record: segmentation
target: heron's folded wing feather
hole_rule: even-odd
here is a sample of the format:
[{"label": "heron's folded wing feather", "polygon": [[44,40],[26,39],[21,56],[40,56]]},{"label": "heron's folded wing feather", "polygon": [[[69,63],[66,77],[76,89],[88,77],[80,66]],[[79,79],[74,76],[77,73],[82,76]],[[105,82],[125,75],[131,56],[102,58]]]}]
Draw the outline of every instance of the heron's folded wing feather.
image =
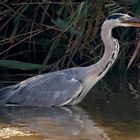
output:
[{"label": "heron's folded wing feather", "polygon": [[82,83],[77,79],[71,76],[70,76],[66,73],[54,73],[51,75],[41,75],[39,78],[35,77],[31,79],[27,80],[24,81],[19,84],[19,87],[12,91],[14,94],[12,97],[8,98],[7,99],[6,103],[23,105],[26,106],[56,106],[60,105],[74,97],[78,95],[82,90]]}]

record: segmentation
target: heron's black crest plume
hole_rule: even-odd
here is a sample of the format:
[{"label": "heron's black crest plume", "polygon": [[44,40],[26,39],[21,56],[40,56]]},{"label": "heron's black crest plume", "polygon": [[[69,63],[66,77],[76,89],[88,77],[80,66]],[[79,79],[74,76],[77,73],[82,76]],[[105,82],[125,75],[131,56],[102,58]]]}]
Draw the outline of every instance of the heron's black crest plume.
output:
[{"label": "heron's black crest plume", "polygon": [[115,14],[108,16],[108,20],[115,19],[117,19],[123,16],[122,14],[118,13],[116,14]]}]

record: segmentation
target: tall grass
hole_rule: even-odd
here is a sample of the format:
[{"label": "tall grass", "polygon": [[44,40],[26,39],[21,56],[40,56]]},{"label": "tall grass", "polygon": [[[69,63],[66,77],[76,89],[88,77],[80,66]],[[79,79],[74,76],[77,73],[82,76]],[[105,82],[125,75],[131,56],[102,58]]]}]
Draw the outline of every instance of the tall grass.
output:
[{"label": "tall grass", "polygon": [[[121,1],[120,2],[111,0],[107,1],[102,1],[98,0],[92,1],[93,0],[77,1],[68,0],[66,1],[46,1],[32,0],[24,1],[26,0],[18,1],[19,0],[7,1],[4,0],[0,2],[0,67],[5,68],[3,67],[14,69],[31,70],[38,69],[38,73],[41,73],[45,70],[52,71],[58,69],[62,69],[75,66],[84,66],[89,65],[94,63],[100,59],[103,53],[103,44],[100,37],[100,31],[101,25],[107,15],[117,12],[129,13],[134,16],[140,16],[140,5],[139,1],[133,1],[128,3]],[[123,31],[119,28],[114,31],[114,35],[120,40],[121,48],[121,52],[116,65],[121,69],[125,69],[128,62],[131,58],[129,65],[134,62],[136,67],[137,66],[139,57],[138,49],[135,50],[139,39],[140,38],[136,37],[138,31],[130,29],[123,30]],[[135,61],[133,60],[134,56],[136,57]],[[133,58],[131,59],[132,54]]]}]

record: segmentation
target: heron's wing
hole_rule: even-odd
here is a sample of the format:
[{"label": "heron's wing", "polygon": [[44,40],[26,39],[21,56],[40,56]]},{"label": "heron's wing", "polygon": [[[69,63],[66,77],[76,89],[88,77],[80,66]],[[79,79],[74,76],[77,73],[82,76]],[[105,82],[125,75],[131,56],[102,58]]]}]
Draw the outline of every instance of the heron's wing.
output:
[{"label": "heron's wing", "polygon": [[83,89],[82,84],[75,76],[74,74],[69,75],[69,73],[65,72],[55,72],[57,73],[45,74],[47,75],[42,75],[28,79],[18,84],[18,88],[16,85],[11,92],[11,87],[9,97],[7,97],[6,104],[13,104],[29,106],[55,106],[68,104],[71,100],[75,98],[81,93],[82,89]]}]

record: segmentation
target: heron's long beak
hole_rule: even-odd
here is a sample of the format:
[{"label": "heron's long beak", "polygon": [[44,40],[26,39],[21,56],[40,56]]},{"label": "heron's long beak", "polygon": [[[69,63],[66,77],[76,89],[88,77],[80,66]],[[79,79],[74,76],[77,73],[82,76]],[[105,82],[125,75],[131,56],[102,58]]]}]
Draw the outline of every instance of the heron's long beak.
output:
[{"label": "heron's long beak", "polygon": [[140,19],[131,17],[126,19],[122,22],[125,23],[131,26],[136,27],[140,27]]}]

